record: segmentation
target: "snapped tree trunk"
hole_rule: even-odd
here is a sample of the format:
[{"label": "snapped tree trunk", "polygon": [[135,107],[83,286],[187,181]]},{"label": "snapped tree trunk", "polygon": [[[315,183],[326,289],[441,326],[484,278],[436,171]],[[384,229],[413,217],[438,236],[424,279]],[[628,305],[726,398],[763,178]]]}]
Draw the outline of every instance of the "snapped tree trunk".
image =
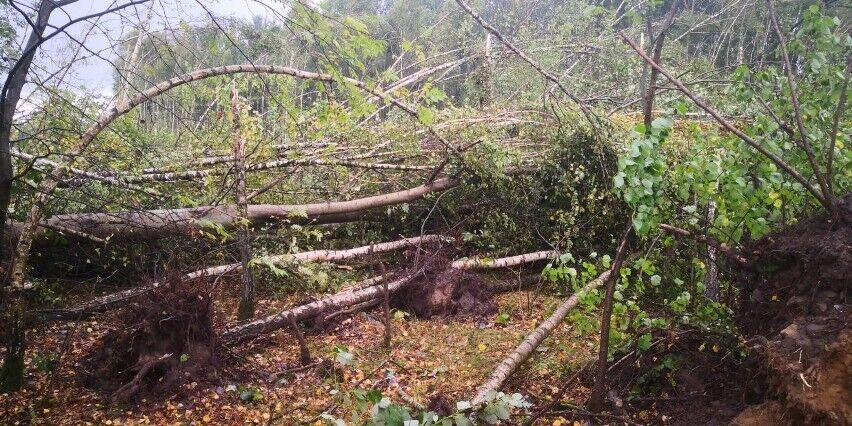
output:
[{"label": "snapped tree trunk", "polygon": [[242,285],[240,302],[237,313],[238,320],[246,320],[254,317],[255,303],[255,288],[253,275],[249,263],[252,257],[251,250],[251,238],[246,195],[245,168],[245,139],[241,130],[239,96],[235,81],[232,91],[231,106],[233,117],[235,198],[237,203],[238,214],[237,219],[237,236],[241,261],[241,281]]}]

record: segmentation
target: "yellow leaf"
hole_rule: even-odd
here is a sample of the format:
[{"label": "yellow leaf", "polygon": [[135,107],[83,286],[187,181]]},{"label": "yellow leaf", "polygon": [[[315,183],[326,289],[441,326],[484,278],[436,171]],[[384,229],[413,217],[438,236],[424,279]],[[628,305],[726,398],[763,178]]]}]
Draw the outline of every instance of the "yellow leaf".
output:
[{"label": "yellow leaf", "polygon": [[479,353],[480,352],[484,352],[486,351],[488,346],[486,344],[482,343],[481,342],[478,346]]},{"label": "yellow leaf", "polygon": [[719,346],[714,344],[712,348],[713,352],[718,353],[720,351],[720,347]]}]

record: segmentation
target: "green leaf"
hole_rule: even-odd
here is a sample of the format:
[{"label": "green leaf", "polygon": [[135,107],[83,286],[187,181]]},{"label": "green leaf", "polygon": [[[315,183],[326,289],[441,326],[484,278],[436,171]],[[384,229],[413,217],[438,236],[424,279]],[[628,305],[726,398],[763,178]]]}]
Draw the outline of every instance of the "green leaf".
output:
[{"label": "green leaf", "polygon": [[423,106],[419,106],[417,113],[418,119],[422,124],[427,125],[431,125],[434,121],[434,113],[430,108]]},{"label": "green leaf", "polygon": [[643,352],[647,351],[650,347],[652,342],[652,336],[649,334],[642,334],[637,341],[637,347],[639,351]]}]

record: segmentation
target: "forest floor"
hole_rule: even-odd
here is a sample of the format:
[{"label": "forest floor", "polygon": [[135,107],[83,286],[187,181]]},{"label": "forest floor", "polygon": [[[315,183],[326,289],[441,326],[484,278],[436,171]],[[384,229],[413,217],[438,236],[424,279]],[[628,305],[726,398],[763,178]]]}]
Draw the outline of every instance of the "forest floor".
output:
[{"label": "forest floor", "polygon": [[[0,424],[316,424],[323,412],[349,420],[354,404],[335,405],[354,390],[378,390],[395,403],[413,409],[420,405],[439,412],[453,411],[456,401],[469,400],[501,360],[562,301],[558,295],[533,290],[496,294],[496,312],[480,317],[420,319],[398,310],[394,315],[392,351],[383,348],[382,309],[340,316],[332,323],[307,329],[306,338],[314,361],[309,368],[300,368],[298,342],[285,328],[221,352],[222,366],[211,370],[216,374],[183,377],[180,386],[163,395],[141,394],[131,403],[114,403],[109,395],[83,386],[80,373],[96,367],[85,360],[109,333],[126,326],[132,308],[87,321],[45,325],[30,332],[25,391],[0,397]],[[733,419],[735,425],[849,424],[852,414],[852,331],[852,307],[846,299],[852,273],[852,225],[835,226],[823,220],[808,220],[759,240],[749,248],[755,260],[741,270],[743,296],[736,320],[743,334],[741,342],[714,342],[711,335],[688,329],[660,331],[651,348],[640,356],[618,354],[608,373],[608,388],[612,390],[609,412],[595,419],[613,424],[727,424]],[[520,392],[533,404],[532,412],[548,405],[568,378],[596,356],[597,332],[583,333],[570,318],[557,328],[503,388],[505,393]],[[590,417],[579,408],[588,396],[588,379],[581,374],[560,398],[558,406],[535,424],[560,425]],[[213,321],[219,332],[232,318],[237,296],[222,290],[215,298]],[[302,301],[297,296],[275,297],[268,293],[258,306],[258,316],[279,312]],[[336,353],[342,350],[353,360],[340,366]],[[647,388],[642,395],[632,395],[637,383]],[[236,289],[236,283],[221,283],[219,289]]]},{"label": "forest floor", "polygon": [[[325,329],[306,333],[306,337],[313,359],[334,360],[335,347],[343,347],[354,356],[352,365],[331,376],[320,366],[293,373],[280,373],[299,367],[299,346],[288,330],[281,330],[238,347],[228,356],[236,367],[225,369],[217,378],[201,383],[188,380],[175,395],[149,400],[143,399],[133,406],[110,403],[108,396],[81,386],[78,374],[85,356],[119,321],[118,313],[79,323],[55,324],[31,332],[31,348],[27,362],[29,374],[25,390],[13,396],[0,396],[0,418],[13,424],[155,424],[296,424],[315,418],[335,402],[333,394],[357,389],[378,389],[396,403],[409,406],[412,400],[425,405],[454,405],[457,401],[469,399],[501,359],[561,301],[558,297],[522,291],[497,295],[498,313],[490,318],[469,319],[395,317],[393,321],[393,348],[389,354],[383,347],[383,327],[380,309],[352,315]],[[549,399],[558,389],[562,379],[594,356],[597,343],[596,334],[583,336],[569,322],[557,329],[542,345],[532,360],[516,373],[507,390],[519,390],[532,401]],[[288,305],[288,300],[266,300],[259,303],[260,314],[276,311]],[[588,389],[577,384],[562,399],[582,404]],[[58,363],[52,373],[41,371],[49,361]],[[251,392],[252,401],[242,401],[245,391]],[[342,408],[334,412],[339,417],[349,417]],[[59,353],[65,354],[58,361],[50,357]]]}]

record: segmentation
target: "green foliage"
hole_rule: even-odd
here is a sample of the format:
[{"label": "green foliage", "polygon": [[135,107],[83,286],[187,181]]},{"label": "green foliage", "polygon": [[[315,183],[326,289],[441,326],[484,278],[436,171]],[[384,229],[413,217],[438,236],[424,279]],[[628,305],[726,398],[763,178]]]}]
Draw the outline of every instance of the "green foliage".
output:
[{"label": "green foliage", "polygon": [[665,165],[659,150],[660,144],[664,143],[670,132],[673,124],[672,120],[667,118],[658,118],[652,122],[650,128],[646,129],[644,124],[637,125],[634,134],[634,141],[630,144],[627,154],[618,159],[619,172],[613,179],[613,187],[620,192],[624,200],[634,209],[633,225],[638,235],[645,235],[656,226],[655,219],[657,215],[657,200],[660,195]]}]

